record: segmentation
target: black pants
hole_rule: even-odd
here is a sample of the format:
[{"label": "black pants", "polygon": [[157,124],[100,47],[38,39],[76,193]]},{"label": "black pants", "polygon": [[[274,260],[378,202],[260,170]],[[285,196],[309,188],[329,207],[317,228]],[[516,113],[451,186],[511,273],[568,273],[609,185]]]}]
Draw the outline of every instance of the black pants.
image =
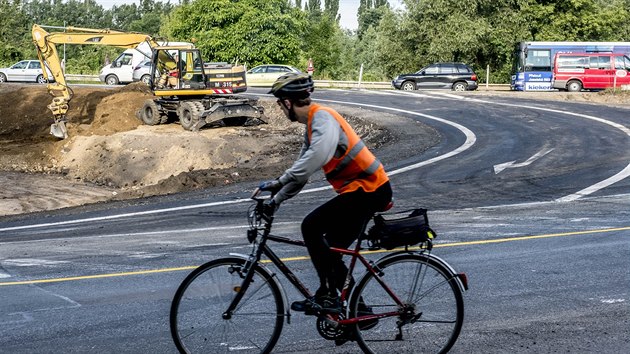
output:
[{"label": "black pants", "polygon": [[320,279],[320,288],[317,293],[325,291],[336,293],[335,289],[342,290],[348,269],[342,259],[342,255],[330,251],[330,247],[347,248],[357,239],[374,213],[384,209],[392,199],[392,191],[389,181],[373,192],[366,192],[361,189],[353,192],[339,194],[307,215],[302,223],[301,231],[313,264]]}]

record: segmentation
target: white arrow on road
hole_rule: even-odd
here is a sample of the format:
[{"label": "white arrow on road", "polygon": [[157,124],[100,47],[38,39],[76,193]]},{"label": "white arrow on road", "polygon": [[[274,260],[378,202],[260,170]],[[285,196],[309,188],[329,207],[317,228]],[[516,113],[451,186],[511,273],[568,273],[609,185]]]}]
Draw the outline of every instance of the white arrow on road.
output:
[{"label": "white arrow on road", "polygon": [[516,160],[500,164],[494,165],[494,170],[495,174],[497,174],[504,170],[508,168],[514,168],[528,166],[536,160],[544,156],[554,150],[553,148],[547,150],[543,149],[535,154],[525,161],[520,163],[516,163],[515,164]]}]

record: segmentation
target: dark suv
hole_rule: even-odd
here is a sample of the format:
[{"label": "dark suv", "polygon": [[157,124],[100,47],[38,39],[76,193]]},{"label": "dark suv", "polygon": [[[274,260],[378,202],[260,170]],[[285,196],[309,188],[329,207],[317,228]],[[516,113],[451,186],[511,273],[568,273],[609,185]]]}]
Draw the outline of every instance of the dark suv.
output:
[{"label": "dark suv", "polygon": [[477,76],[473,70],[465,64],[461,63],[434,63],[412,74],[403,74],[396,77],[392,82],[392,86],[397,89],[405,90],[428,89],[440,89],[444,88],[456,91],[474,90],[478,88]]}]

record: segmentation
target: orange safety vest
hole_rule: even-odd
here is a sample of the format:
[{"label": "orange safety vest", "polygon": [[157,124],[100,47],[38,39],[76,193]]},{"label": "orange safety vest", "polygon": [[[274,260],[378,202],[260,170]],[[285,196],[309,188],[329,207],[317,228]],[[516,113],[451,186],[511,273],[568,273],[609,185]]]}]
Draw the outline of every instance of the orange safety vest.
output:
[{"label": "orange safety vest", "polygon": [[333,158],[323,166],[323,170],[327,179],[337,193],[345,193],[354,191],[360,188],[367,192],[372,192],[389,180],[383,166],[380,162],[368,149],[360,138],[346,121],[335,111],[330,108],[321,106],[313,103],[308,115],[308,138],[310,143],[312,132],[311,126],[314,115],[318,110],[323,110],[331,114],[339,124],[344,133],[348,139],[348,145],[347,149],[342,156]]}]

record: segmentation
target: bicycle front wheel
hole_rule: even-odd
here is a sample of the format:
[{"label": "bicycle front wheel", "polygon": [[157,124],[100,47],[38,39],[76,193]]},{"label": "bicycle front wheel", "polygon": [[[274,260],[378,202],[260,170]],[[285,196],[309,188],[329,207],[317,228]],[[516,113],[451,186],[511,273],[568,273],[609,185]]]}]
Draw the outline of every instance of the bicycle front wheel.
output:
[{"label": "bicycle front wheel", "polygon": [[255,266],[253,277],[242,298],[230,316],[223,316],[235,296],[241,289],[245,275],[245,260],[238,258],[224,258],[211,261],[199,267],[186,277],[177,290],[172,303],[170,313],[170,325],[172,337],[179,351],[183,353],[220,353],[237,351],[241,353],[269,353],[275,345],[281,333],[284,317],[284,305],[279,287],[270,273],[258,265]]},{"label": "bicycle front wheel", "polygon": [[379,319],[377,323],[363,322],[354,326],[358,344],[365,353],[444,353],[448,352],[457,339],[462,326],[464,315],[463,296],[454,274],[441,264],[426,255],[405,253],[387,258],[376,264],[377,272],[386,285],[402,302],[402,307],[395,302],[393,298],[377,280],[374,274],[367,273],[357,284],[350,303],[350,318],[368,314],[390,314],[390,316]]}]

